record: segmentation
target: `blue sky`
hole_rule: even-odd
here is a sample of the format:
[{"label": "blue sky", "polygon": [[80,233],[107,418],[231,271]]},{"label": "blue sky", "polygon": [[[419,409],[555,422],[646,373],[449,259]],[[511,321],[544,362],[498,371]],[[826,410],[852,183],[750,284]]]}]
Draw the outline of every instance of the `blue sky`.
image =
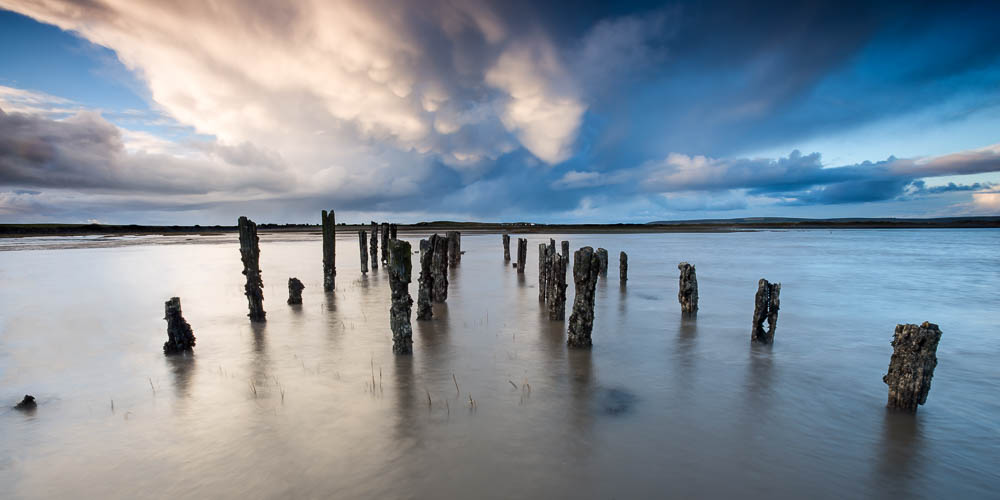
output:
[{"label": "blue sky", "polygon": [[322,208],[336,208],[342,220],[392,219],[402,221],[445,219],[557,222],[605,222],[761,216],[834,217],[1000,215],[1000,8],[992,3],[917,4],[818,2],[804,4],[715,2],[637,3],[429,2],[421,3],[304,1],[271,5],[236,2],[51,2],[0,0],[0,91],[0,222],[229,223],[240,214],[271,222],[307,222]]}]

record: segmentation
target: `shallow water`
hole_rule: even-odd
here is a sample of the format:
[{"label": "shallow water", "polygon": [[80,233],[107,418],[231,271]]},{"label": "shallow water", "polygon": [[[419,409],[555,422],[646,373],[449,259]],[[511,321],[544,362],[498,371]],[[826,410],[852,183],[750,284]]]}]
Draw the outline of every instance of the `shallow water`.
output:
[{"label": "shallow water", "polygon": [[[550,236],[529,235],[528,267],[523,279],[503,262],[499,235],[465,235],[462,265],[452,274],[447,305],[435,305],[435,320],[414,323],[414,356],[392,356],[388,317],[388,279],[383,269],[361,276],[354,233],[338,238],[337,291],[325,296],[321,285],[321,243],[317,236],[262,235],[261,259],[268,322],[261,326],[249,324],[237,243],[232,235],[160,240],[68,244],[26,239],[0,256],[0,401],[8,407],[30,392],[41,404],[33,414],[0,409],[0,491],[13,498],[318,498],[705,497],[780,498],[986,498],[1000,489],[1000,230],[842,230],[688,234],[550,235],[558,241],[609,249],[610,275],[598,284],[593,350],[572,352],[565,347],[565,323],[547,321],[537,301],[537,247]],[[938,322],[943,332],[931,395],[915,417],[886,412],[884,375],[895,323]],[[748,333],[758,277],[782,282],[781,308],[774,347],[750,346]],[[198,339],[193,357],[163,357],[163,302],[177,294]],[[701,298],[698,319],[682,320],[677,301],[677,261],[696,263]],[[303,307],[286,306],[286,280],[294,275],[306,284]],[[618,284],[618,251],[630,254],[628,287]]]}]

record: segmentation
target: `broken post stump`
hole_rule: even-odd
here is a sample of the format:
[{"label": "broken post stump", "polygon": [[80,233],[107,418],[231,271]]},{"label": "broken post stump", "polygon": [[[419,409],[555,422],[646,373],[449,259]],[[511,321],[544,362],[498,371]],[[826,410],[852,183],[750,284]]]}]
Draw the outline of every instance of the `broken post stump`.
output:
[{"label": "broken post stump", "polygon": [[287,300],[287,304],[292,305],[297,305],[302,304],[302,290],[305,288],[301,281],[294,277],[288,279],[288,291],[289,295]]},{"label": "broken post stump", "polygon": [[502,240],[504,255],[504,261],[509,263],[510,259],[510,238],[509,234],[502,234]]},{"label": "broken post stump", "polygon": [[[766,344],[771,344],[773,341],[780,302],[779,297],[781,287],[780,283],[770,283],[765,279],[759,279],[758,290],[755,297],[755,306],[753,318],[752,341]],[[768,326],[767,330],[763,329],[763,324],[766,319]]]},{"label": "broken post stump", "polygon": [[623,283],[627,282],[628,278],[628,257],[625,251],[620,251],[620,265],[619,269],[620,273],[620,282]]},{"label": "broken post stump", "polygon": [[457,231],[450,231],[446,233],[448,244],[448,262],[450,267],[457,267],[461,259],[461,233]]},{"label": "broken post stump", "polygon": [[36,409],[37,405],[36,401],[34,397],[26,394],[20,403],[14,406],[14,409],[21,411],[31,411]]},{"label": "broken post stump", "polygon": [[597,248],[596,254],[599,260],[600,266],[600,276],[607,276],[608,264],[608,253],[606,249],[602,248]]},{"label": "broken post stump", "polygon": [[567,240],[563,240],[561,243],[562,252],[562,256],[568,260],[566,261],[568,261],[570,257],[569,250],[569,243]]},{"label": "broken post stump", "polygon": [[324,291],[329,292],[335,290],[335,282],[336,270],[335,265],[336,239],[336,230],[335,215],[333,210],[328,211],[324,210],[321,213],[323,248],[323,275]]},{"label": "broken post stump", "polygon": [[942,333],[936,324],[925,322],[920,325],[910,324],[900,324],[896,326],[892,343],[893,350],[887,374],[882,379],[888,386],[888,398],[887,407],[915,413],[919,405],[923,405],[926,401],[929,392],[934,371],[937,364],[936,351]]},{"label": "broken post stump", "polygon": [[412,328],[410,320],[411,308],[413,301],[409,294],[408,287],[411,280],[411,245],[406,241],[394,239],[389,241],[389,260],[387,269],[389,273],[391,295],[390,324],[393,341],[393,353],[398,354],[412,354]]},{"label": "broken post stump", "polygon": [[524,274],[524,269],[526,264],[527,248],[527,240],[523,238],[518,238],[517,261],[517,274]]},{"label": "broken post stump", "polygon": [[698,310],[698,287],[695,266],[686,262],[682,262],[678,264],[678,269],[680,270],[678,298],[681,308],[683,314],[695,314]]},{"label": "broken post stump", "polygon": [[371,268],[376,271],[379,267],[378,252],[378,227],[377,222],[371,221],[371,230],[369,251],[370,251]]},{"label": "broken post stump", "polygon": [[432,252],[431,263],[431,302],[442,303],[446,301],[448,294],[448,243],[447,239],[434,233],[430,238],[428,242]]},{"label": "broken post stump", "polygon": [[419,242],[420,256],[420,273],[418,279],[417,320],[428,320],[432,318],[433,314],[433,310],[431,304],[431,290],[433,287],[432,264],[433,256],[433,249],[430,240],[424,239]]},{"label": "broken post stump", "polygon": [[246,276],[245,293],[248,299],[249,315],[250,321],[259,322],[266,321],[266,314],[263,308],[263,285],[259,263],[259,240],[256,223],[241,215],[238,222],[241,259],[244,266],[243,274]]},{"label": "broken post stump", "polygon": [[600,261],[597,255],[591,247],[583,247],[575,252],[574,256],[573,273],[576,294],[571,315],[569,320],[567,344],[571,347],[590,347],[592,343],[591,336],[593,327],[594,315],[595,290],[600,270]]},{"label": "broken post stump", "polygon": [[548,284],[549,288],[547,305],[550,320],[557,320],[562,321],[565,317],[566,295],[567,284],[566,281],[566,272],[568,259],[562,255],[554,252],[550,260],[550,270],[548,278]]},{"label": "broken post stump", "polygon": [[368,271],[368,263],[367,240],[367,232],[364,230],[359,230],[358,235],[359,241],[361,272],[366,274]]},{"label": "broken post stump", "polygon": [[165,319],[167,322],[167,329],[168,339],[163,346],[164,354],[173,354],[192,350],[195,344],[196,339],[190,325],[182,316],[180,297],[173,297],[165,302]]}]

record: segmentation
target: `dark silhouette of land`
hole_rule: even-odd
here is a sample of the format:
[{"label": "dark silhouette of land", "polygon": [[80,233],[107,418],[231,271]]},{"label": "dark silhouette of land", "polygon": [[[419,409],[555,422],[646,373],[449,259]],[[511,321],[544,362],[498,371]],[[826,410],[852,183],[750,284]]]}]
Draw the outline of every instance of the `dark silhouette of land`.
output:
[{"label": "dark silhouette of land", "polygon": [[[447,230],[495,233],[507,232],[526,233],[650,233],[673,232],[721,232],[759,230],[816,229],[898,229],[933,228],[1000,228],[1000,216],[978,217],[916,218],[852,218],[818,219],[761,217],[757,218],[711,219],[672,221],[657,221],[644,223],[594,224],[544,224],[525,222],[495,223],[446,221],[423,222],[412,224],[398,224],[398,230],[404,232],[441,232]],[[191,234],[237,233],[237,226],[179,226],[80,224],[54,224],[0,224],[0,237],[75,235]],[[265,224],[258,225],[260,232],[321,232],[319,224]],[[355,231],[368,228],[365,224],[341,224],[337,228],[346,231]]]}]

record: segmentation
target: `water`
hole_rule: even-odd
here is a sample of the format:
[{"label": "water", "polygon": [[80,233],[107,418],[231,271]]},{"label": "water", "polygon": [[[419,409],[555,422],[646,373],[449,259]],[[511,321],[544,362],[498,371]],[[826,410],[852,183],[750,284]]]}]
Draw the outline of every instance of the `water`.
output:
[{"label": "water", "polygon": [[[447,305],[436,305],[433,322],[414,322],[414,356],[393,357],[388,323],[388,282],[384,269],[360,276],[356,235],[338,239],[337,292],[325,297],[321,284],[321,243],[316,235],[263,235],[261,256],[268,322],[260,327],[249,323],[235,236],[19,240],[0,254],[0,401],[8,407],[30,392],[41,403],[34,414],[0,409],[0,491],[10,498],[510,498],[514,497],[979,498],[993,496],[1000,485],[1000,322],[1000,230],[844,230],[690,234],[551,235],[580,245],[604,246],[611,253],[609,277],[598,284],[593,350],[568,351],[563,323],[547,321],[537,302],[537,245],[551,236],[530,235],[527,273],[522,279],[503,261],[499,235],[465,235],[462,265],[452,276]],[[895,323],[936,321],[943,331],[931,395],[916,417],[886,412],[885,374]],[[750,346],[749,335],[754,293],[759,277],[782,282],[782,304],[774,347]],[[163,357],[163,302],[177,294],[198,340],[192,357]],[[697,265],[701,301],[697,320],[682,320],[677,301],[677,263],[684,259]],[[305,282],[304,306],[291,308],[284,303],[290,275]],[[619,250],[630,255],[630,282],[622,288],[616,275]]]}]

